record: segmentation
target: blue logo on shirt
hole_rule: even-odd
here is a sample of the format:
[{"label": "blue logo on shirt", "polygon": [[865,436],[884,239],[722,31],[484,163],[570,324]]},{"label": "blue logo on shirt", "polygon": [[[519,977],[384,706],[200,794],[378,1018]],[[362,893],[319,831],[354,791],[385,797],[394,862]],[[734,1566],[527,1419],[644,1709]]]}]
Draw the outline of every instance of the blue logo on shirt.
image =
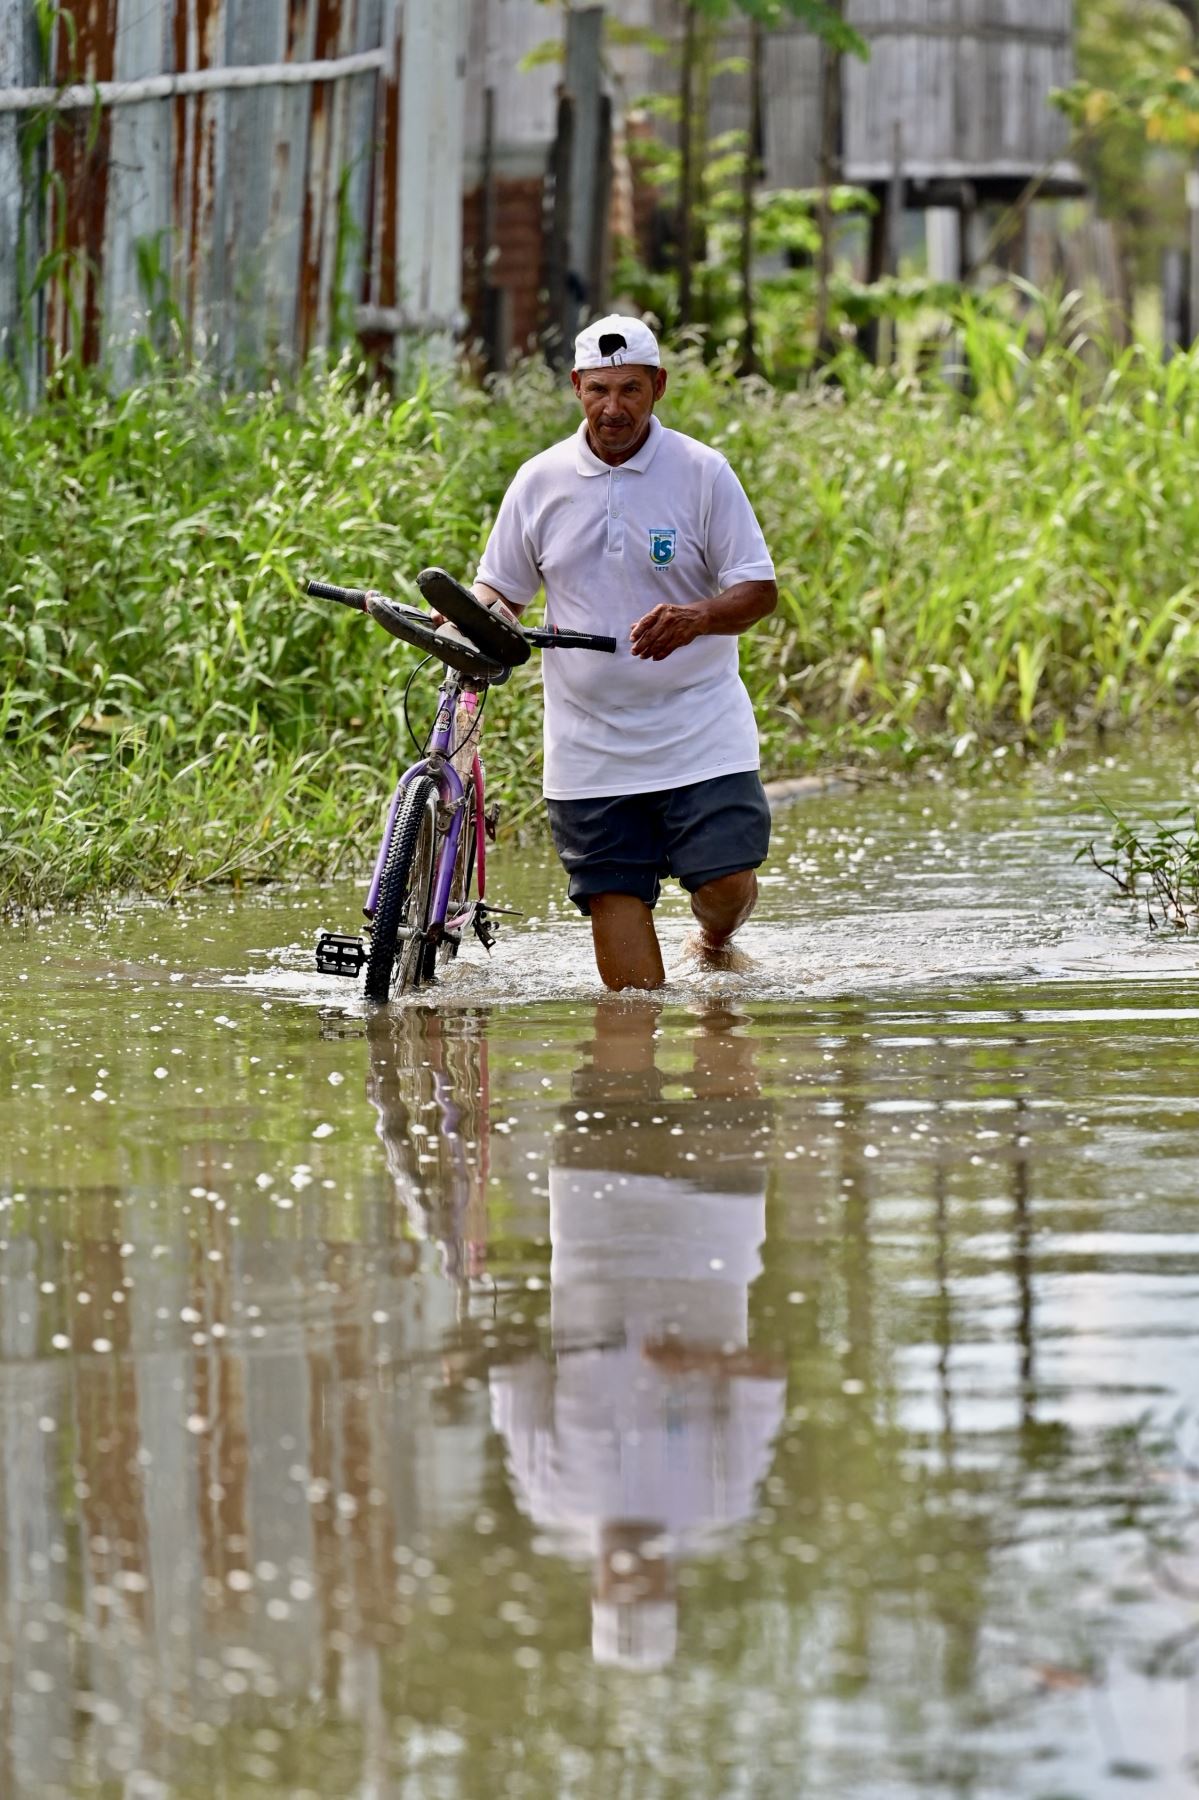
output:
[{"label": "blue logo on shirt", "polygon": [[649,529],[651,559],[655,566],[664,567],[670,564],[674,559],[676,551],[677,532],[676,528]]}]

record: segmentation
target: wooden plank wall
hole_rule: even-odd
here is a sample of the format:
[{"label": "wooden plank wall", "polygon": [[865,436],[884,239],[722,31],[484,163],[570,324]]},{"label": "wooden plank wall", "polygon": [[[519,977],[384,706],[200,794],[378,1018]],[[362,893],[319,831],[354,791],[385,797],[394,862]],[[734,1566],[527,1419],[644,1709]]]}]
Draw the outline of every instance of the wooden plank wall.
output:
[{"label": "wooden plank wall", "polygon": [[[193,347],[221,369],[262,368],[347,339],[358,305],[399,309],[414,330],[454,328],[461,305],[461,198],[466,0],[216,0],[75,0],[76,44],[59,29],[51,69],[38,68],[33,0],[0,0],[0,88],[81,81],[131,82],[166,73],[323,61],[386,48],[389,66],[337,79],[202,93],[51,114],[0,114],[0,244],[29,243],[29,268],[59,247],[64,253],[32,296],[12,254],[0,253],[0,353],[20,362],[26,342],[39,352],[24,372],[33,379],[69,349],[106,363],[120,383],[134,372],[137,342],[176,309]],[[22,159],[21,144],[45,138],[38,156]]]},{"label": "wooden plank wall", "polygon": [[[847,57],[843,64],[844,158],[848,180],[886,182],[893,166],[894,124],[901,123],[905,164],[927,177],[1025,178],[1065,150],[1069,130],[1048,101],[1050,90],[1072,80],[1072,0],[846,0],[846,16],[872,46],[868,63]],[[792,20],[772,32],[762,71],[766,185],[810,188],[819,182],[819,47],[810,33]],[[721,75],[712,87],[712,134],[746,127],[745,76]],[[671,64],[643,55],[634,79],[659,92],[675,82]],[[676,0],[652,0],[652,24],[666,37],[677,41],[679,30]],[[744,23],[733,20],[721,35],[720,56],[744,55],[748,45]]]},{"label": "wooden plank wall", "polygon": [[847,15],[872,45],[870,62],[845,61],[846,168],[851,180],[884,181],[893,165],[894,124],[901,125],[904,168],[917,177],[1025,177],[1064,153],[1069,133],[1064,119],[1049,105],[1049,90],[1072,79],[1072,0],[850,0]]}]

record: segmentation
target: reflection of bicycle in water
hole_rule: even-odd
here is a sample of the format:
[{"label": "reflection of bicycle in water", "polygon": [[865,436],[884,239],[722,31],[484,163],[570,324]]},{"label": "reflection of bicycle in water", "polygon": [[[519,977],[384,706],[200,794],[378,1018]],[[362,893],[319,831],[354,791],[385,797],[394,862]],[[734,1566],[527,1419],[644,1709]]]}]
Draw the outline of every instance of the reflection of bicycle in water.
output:
[{"label": "reflection of bicycle in water", "polygon": [[[459,1325],[465,1325],[475,1309],[491,1312],[491,1283],[487,1273],[487,1190],[490,1160],[488,1047],[485,1031],[463,1014],[458,1016],[454,1033],[447,1033],[437,1012],[424,1009],[392,1013],[379,1009],[367,1019],[370,1059],[366,1093],[377,1113],[377,1131],[393,1183],[414,1237],[437,1246],[441,1274],[456,1290]],[[455,1361],[447,1362],[447,1380]]]},{"label": "reflection of bicycle in water", "polygon": [[[666,1074],[654,1059],[658,1008],[605,1001],[549,1143],[552,1356],[511,1336],[485,1355],[493,1424],[504,1441],[514,1492],[521,1509],[565,1556],[593,1567],[593,1650],[598,1660],[651,1668],[671,1659],[676,1637],[675,1569],[680,1558],[714,1549],[751,1516],[783,1414],[784,1386],[779,1366],[750,1347],[748,1298],[765,1234],[766,1162],[755,1154],[772,1113],[756,1086],[752,1041],[738,1034],[736,1016],[717,1010],[700,1020],[687,1073]],[[439,1241],[447,1273],[470,1288],[461,1271],[481,1267],[486,1228],[485,1103],[454,1115],[452,1062],[464,1056],[432,1015],[411,1014],[402,1029],[425,1031],[422,1048],[433,1068],[383,1075],[376,1046],[391,1058],[400,1045],[374,1028],[371,1088],[385,1141],[402,1119],[388,1096],[391,1082],[422,1077],[432,1097],[418,1117],[445,1134],[445,1149],[389,1147],[387,1157]],[[430,1177],[445,1167],[447,1188],[435,1197]],[[452,1149],[449,1123],[455,1117],[463,1155]],[[455,1187],[464,1169],[478,1178]]]}]

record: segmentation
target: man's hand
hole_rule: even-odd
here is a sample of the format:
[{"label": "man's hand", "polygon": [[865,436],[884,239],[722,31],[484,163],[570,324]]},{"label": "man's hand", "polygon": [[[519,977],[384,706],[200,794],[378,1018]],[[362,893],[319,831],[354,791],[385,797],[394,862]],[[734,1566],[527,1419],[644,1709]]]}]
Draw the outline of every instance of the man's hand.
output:
[{"label": "man's hand", "polygon": [[737,583],[712,598],[683,605],[667,603],[656,607],[633,625],[630,635],[632,653],[639,658],[661,660],[702,634],[738,635],[773,611],[777,603],[777,588],[773,580],[755,580]]},{"label": "man's hand", "polygon": [[630,641],[633,655],[643,659],[662,660],[703,633],[706,621],[702,612],[697,606],[664,603],[659,605],[631,626]]},{"label": "man's hand", "polygon": [[519,626],[520,621],[517,613],[501,598],[489,599],[485,597],[492,591],[484,588],[481,595],[476,587],[476,597],[481,599],[488,608],[514,626]]}]

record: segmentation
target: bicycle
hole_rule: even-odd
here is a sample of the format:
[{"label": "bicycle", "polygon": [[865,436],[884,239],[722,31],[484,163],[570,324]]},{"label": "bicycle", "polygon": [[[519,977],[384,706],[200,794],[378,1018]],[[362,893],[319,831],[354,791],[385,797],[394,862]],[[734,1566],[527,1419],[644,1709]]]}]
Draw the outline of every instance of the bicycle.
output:
[{"label": "bicycle", "polygon": [[532,648],[616,652],[616,638],[547,627],[525,629],[488,610],[443,569],[427,569],[416,578],[421,593],[465,636],[436,630],[428,613],[375,592],[308,580],[304,591],[366,614],[391,635],[427,653],[410,675],[404,698],[421,668],[433,657],[446,664],[434,723],[423,746],[408,726],[419,756],[400,776],[387,815],[363,911],[369,926],[369,947],[355,935],[322,931],[315,951],[318,972],[355,979],[366,965],[365,997],[378,1003],[436,980],[437,965],[457,956],[464,934],[471,929],[490,953],[498,930],[497,909],[486,904],[486,842],[495,838],[498,807],[487,808],[478,736],[488,689],[507,680],[512,668],[527,660]]}]

